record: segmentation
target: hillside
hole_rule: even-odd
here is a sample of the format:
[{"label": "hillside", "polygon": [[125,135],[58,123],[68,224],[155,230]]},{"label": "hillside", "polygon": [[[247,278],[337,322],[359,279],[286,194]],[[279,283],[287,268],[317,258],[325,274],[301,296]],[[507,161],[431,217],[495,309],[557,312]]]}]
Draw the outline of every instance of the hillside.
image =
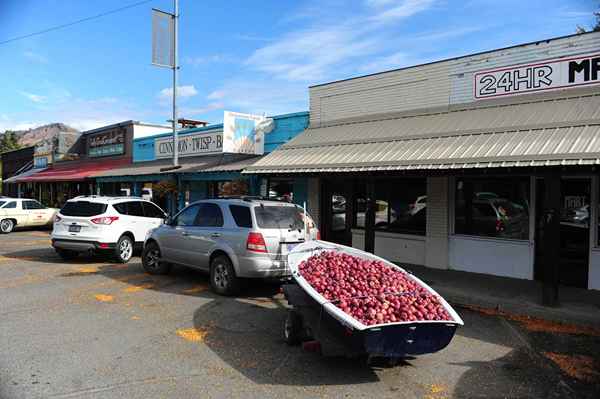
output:
[{"label": "hillside", "polygon": [[78,133],[78,130],[62,123],[53,123],[41,126],[32,129],[26,130],[15,131],[15,134],[18,139],[19,144],[23,146],[32,146],[43,141],[49,140],[57,136],[58,132],[71,132]]}]

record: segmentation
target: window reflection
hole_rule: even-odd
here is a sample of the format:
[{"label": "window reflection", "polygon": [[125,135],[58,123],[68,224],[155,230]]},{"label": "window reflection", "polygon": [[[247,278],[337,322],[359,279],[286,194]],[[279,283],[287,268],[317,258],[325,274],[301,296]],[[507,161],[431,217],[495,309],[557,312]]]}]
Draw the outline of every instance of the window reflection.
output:
[{"label": "window reflection", "polygon": [[521,178],[516,178],[472,179],[462,179],[457,181],[455,201],[455,233],[491,237],[518,239],[529,239],[529,178],[525,177]]}]

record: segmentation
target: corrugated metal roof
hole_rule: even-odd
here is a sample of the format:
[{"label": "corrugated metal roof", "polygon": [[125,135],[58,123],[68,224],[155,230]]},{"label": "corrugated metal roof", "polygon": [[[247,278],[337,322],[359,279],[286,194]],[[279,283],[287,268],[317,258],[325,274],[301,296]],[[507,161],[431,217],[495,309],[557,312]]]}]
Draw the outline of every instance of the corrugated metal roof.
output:
[{"label": "corrugated metal roof", "polygon": [[310,128],[287,144],[245,169],[245,173],[299,173],[392,170],[472,168],[495,167],[594,164],[600,163],[600,93],[578,97],[547,99],[517,104],[508,104],[385,119],[342,124],[320,128]]}]

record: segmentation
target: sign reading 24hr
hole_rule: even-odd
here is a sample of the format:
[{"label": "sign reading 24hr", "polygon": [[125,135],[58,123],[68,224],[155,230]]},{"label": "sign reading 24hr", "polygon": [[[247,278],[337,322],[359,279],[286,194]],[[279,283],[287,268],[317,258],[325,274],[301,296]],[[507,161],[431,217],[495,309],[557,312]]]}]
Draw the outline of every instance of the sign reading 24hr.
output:
[{"label": "sign reading 24hr", "polygon": [[538,62],[476,72],[474,76],[474,98],[479,99],[522,94],[533,92],[597,84],[600,83],[600,54],[570,57],[540,61]]}]

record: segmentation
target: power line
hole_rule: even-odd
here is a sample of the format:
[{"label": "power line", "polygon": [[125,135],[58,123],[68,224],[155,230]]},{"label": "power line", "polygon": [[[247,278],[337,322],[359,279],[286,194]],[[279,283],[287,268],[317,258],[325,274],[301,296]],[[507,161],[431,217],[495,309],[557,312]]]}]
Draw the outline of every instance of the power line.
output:
[{"label": "power line", "polygon": [[116,13],[148,3],[154,0],[144,0],[125,6],[98,14],[67,23],[48,28],[43,30],[24,35],[11,38],[0,42],[0,46],[1,45],[46,33],[58,30],[75,25],[81,23],[100,18],[108,15]]}]

